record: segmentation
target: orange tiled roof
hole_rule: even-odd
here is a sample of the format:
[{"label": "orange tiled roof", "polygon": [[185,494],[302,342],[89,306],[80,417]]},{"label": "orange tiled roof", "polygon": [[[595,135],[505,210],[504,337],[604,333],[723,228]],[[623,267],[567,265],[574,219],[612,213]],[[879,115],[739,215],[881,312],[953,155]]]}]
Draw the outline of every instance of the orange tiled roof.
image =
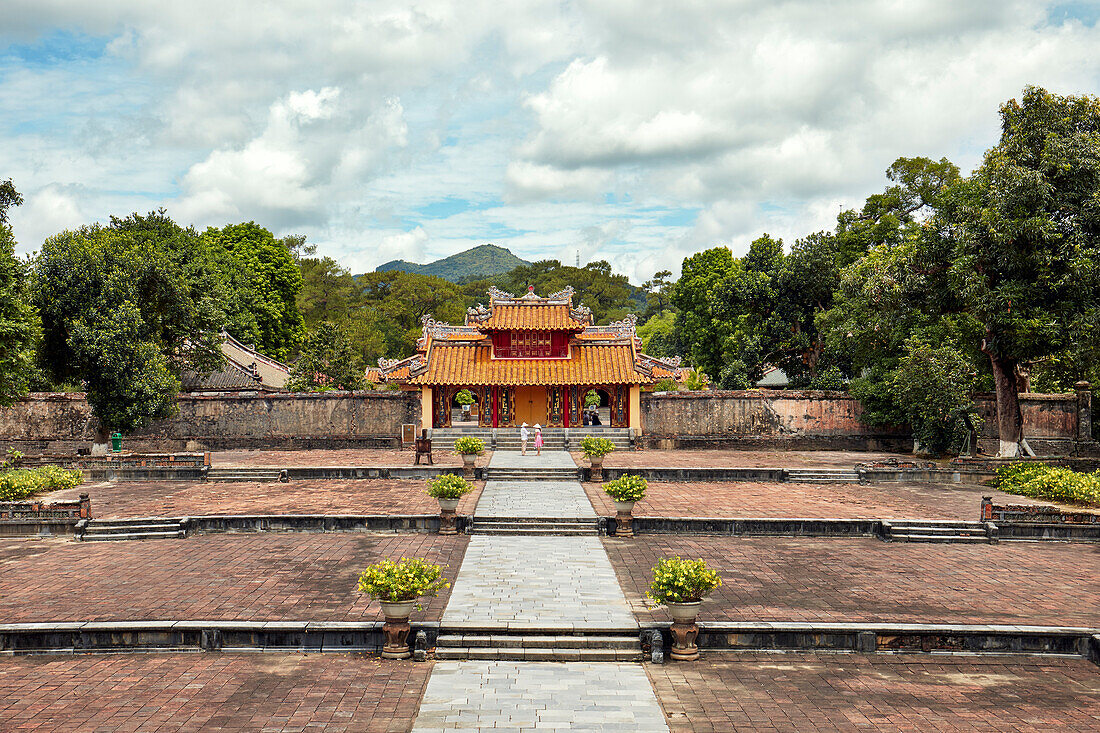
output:
[{"label": "orange tiled roof", "polygon": [[475,324],[480,330],[565,330],[578,331],[583,329],[587,324],[583,321],[575,319],[570,312],[569,303],[524,303],[493,303],[491,316],[486,320]]},{"label": "orange tiled roof", "polygon": [[435,341],[428,355],[428,365],[423,373],[408,380],[411,385],[495,385],[636,384],[653,382],[652,377],[636,369],[633,351],[630,344],[572,344],[571,359],[491,359],[491,344],[452,343]]}]

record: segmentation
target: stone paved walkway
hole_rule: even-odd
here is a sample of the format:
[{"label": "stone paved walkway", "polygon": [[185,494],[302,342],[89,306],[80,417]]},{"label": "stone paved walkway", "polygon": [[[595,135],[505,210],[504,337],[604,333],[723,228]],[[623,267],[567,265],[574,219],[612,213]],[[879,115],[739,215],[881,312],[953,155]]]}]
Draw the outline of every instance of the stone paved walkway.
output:
[{"label": "stone paved walkway", "polygon": [[462,566],[453,585],[450,600],[443,614],[442,625],[446,628],[497,626],[502,629],[611,629],[616,630],[637,629],[637,624],[598,537],[472,536]]},{"label": "stone paved walkway", "polygon": [[590,518],[594,520],[597,516],[580,483],[573,481],[487,481],[477,504],[475,518],[482,517]]},{"label": "stone paved walkway", "polygon": [[513,451],[502,451],[494,452],[487,466],[491,469],[549,469],[575,469],[577,465],[570,453],[563,451],[552,451],[544,450],[541,455],[536,455],[532,447],[526,455]]},{"label": "stone paved walkway", "polygon": [[413,729],[414,733],[459,730],[544,730],[668,732],[668,727],[641,665],[602,663],[470,662],[437,662],[429,681]]}]

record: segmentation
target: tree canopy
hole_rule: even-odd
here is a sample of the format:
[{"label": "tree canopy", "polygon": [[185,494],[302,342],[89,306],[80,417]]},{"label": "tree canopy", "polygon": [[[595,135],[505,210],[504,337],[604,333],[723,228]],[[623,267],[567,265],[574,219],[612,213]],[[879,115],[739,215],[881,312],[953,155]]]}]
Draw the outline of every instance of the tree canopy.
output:
[{"label": "tree canopy", "polygon": [[7,223],[7,211],[9,207],[21,205],[22,199],[10,179],[0,184],[0,405],[8,405],[27,393],[34,371],[35,348],[40,334],[39,317],[30,302],[27,266],[15,256],[14,249],[16,244],[11,228]]}]

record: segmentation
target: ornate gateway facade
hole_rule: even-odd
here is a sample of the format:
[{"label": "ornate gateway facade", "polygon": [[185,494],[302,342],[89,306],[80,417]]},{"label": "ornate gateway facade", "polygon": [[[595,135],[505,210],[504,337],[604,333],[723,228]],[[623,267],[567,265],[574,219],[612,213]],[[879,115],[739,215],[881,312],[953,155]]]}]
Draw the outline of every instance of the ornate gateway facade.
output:
[{"label": "ornate gateway facade", "polygon": [[533,289],[520,298],[491,287],[488,304],[468,309],[464,326],[442,324],[426,316],[417,354],[401,361],[380,360],[380,379],[421,392],[422,426],[451,427],[454,397],[465,388],[474,396],[478,425],[485,427],[515,426],[524,422],[553,427],[582,426],[585,394],[594,389],[600,396],[612,427],[632,427],[641,432],[640,409],[640,388],[664,378],[681,379],[679,360],[660,360],[641,353],[633,315],[606,326],[595,326],[590,309],[572,304],[572,287],[546,297],[535,296]]}]

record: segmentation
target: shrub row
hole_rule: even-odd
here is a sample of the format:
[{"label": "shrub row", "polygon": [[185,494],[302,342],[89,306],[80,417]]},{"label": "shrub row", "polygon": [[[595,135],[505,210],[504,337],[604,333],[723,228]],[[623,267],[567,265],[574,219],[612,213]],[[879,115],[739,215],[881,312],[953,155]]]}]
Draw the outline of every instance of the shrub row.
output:
[{"label": "shrub row", "polygon": [[0,472],[0,501],[18,501],[41,493],[74,488],[84,481],[79,470],[67,470],[53,465],[31,469],[13,469]]},{"label": "shrub row", "polygon": [[1015,463],[998,468],[995,483],[998,489],[1007,493],[1066,503],[1100,506],[1100,471],[1093,473],[1081,473],[1065,468],[1059,468],[1037,463]]}]

